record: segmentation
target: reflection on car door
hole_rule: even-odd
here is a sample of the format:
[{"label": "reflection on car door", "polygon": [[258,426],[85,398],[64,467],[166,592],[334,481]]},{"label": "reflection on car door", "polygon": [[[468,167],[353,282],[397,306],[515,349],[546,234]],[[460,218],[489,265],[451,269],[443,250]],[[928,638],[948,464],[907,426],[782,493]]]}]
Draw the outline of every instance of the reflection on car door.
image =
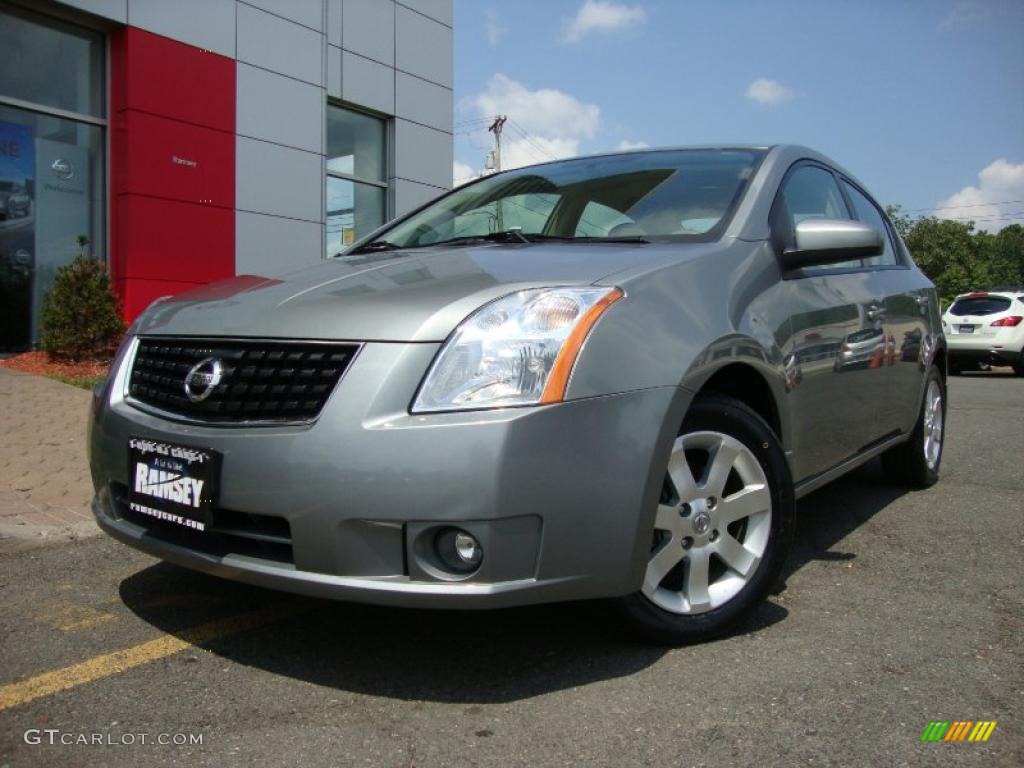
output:
[{"label": "reflection on car door", "polygon": [[[884,433],[877,412],[886,395],[885,366],[893,351],[885,321],[885,303],[871,272],[858,261],[799,271],[784,282],[783,290],[787,304],[792,310],[785,350],[788,360],[794,360],[800,375],[791,378],[791,442],[794,479],[798,481],[827,470],[877,440]],[[772,228],[777,247],[785,247],[793,239],[793,227],[801,220],[812,217],[836,219],[850,218],[848,207],[832,172],[816,164],[798,164],[788,173],[772,211]]]},{"label": "reflection on car door", "polygon": [[869,282],[872,293],[880,299],[887,336],[883,375],[887,389],[886,397],[878,405],[876,415],[882,421],[881,435],[910,430],[916,418],[918,403],[924,381],[924,371],[929,349],[934,349],[934,326],[929,320],[931,286],[917,270],[912,270],[900,251],[895,236],[877,204],[845,178],[842,185],[855,217],[883,234],[883,254],[863,261],[870,270]]}]

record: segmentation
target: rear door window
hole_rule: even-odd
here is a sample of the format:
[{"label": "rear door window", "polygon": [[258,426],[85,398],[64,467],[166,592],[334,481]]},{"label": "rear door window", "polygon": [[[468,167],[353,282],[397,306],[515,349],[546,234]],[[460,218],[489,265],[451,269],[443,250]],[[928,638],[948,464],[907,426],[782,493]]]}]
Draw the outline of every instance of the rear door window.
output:
[{"label": "rear door window", "polygon": [[970,296],[956,300],[949,310],[951,315],[960,316],[974,315],[979,316],[1000,313],[1009,310],[1011,303],[1009,298],[998,296]]}]

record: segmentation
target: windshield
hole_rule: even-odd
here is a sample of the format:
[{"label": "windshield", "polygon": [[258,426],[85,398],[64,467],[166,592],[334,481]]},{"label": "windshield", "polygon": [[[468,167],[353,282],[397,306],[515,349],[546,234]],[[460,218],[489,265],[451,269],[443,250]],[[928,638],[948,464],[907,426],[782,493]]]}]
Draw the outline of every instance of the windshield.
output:
[{"label": "windshield", "polygon": [[986,295],[986,296],[969,297],[957,299],[950,309],[949,313],[956,316],[979,315],[988,315],[1007,311],[1010,307],[1012,301],[1006,297]]},{"label": "windshield", "polygon": [[563,161],[524,168],[491,176],[457,189],[349,253],[365,248],[418,248],[450,242],[468,242],[511,232],[520,241],[549,238],[561,240],[598,241],[665,239],[692,241],[708,241],[718,239],[763,154],[757,150],[713,150],[651,151]]}]

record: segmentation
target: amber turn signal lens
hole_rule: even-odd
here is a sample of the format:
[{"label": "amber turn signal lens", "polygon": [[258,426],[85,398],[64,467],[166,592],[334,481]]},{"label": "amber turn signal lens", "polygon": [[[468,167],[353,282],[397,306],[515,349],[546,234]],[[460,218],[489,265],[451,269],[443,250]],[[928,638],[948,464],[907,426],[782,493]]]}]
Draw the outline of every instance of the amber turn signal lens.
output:
[{"label": "amber turn signal lens", "polygon": [[615,288],[591,306],[584,315],[580,318],[562,346],[553,366],[540,401],[543,405],[562,401],[574,366],[582,346],[596,322],[609,307],[624,297],[624,293],[621,289]]}]

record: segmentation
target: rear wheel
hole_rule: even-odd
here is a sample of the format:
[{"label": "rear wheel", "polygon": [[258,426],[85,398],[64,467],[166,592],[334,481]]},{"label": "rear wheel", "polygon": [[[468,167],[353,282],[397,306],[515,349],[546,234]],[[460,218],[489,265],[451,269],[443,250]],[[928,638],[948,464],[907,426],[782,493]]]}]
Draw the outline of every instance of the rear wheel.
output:
[{"label": "rear wheel", "polygon": [[918,420],[909,440],[885,452],[882,456],[883,468],[886,475],[892,482],[917,487],[928,487],[937,481],[942,456],[946,413],[945,386],[937,369],[929,368],[924,398]]},{"label": "rear wheel", "polygon": [[1014,373],[1018,376],[1024,376],[1024,350],[1022,350],[1021,354],[1017,362],[1013,366]]},{"label": "rear wheel", "polygon": [[793,534],[795,514],[792,486],[783,452],[773,432],[757,414],[739,401],[717,395],[699,398],[691,407],[670,456],[655,521],[643,588],[638,592],[620,599],[619,606],[631,625],[651,639],[673,645],[697,642],[723,634],[748,616],[764,599],[780,574]]}]

